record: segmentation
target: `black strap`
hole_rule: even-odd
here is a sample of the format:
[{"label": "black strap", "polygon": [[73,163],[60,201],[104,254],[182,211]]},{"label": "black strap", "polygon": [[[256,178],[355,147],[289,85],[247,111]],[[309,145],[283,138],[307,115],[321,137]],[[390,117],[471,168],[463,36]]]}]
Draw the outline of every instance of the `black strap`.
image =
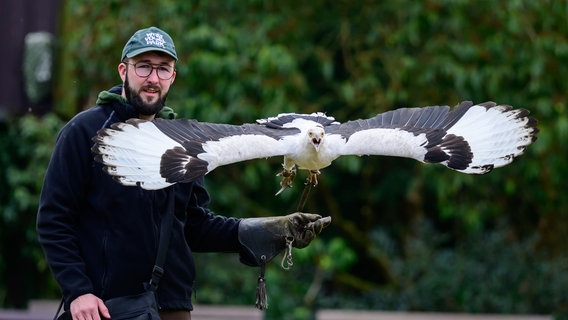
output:
[{"label": "black strap", "polygon": [[169,245],[170,238],[171,232],[171,228],[173,224],[174,213],[175,187],[172,187],[168,193],[168,204],[164,218],[162,221],[160,235],[157,258],[154,266],[151,279],[149,283],[149,290],[155,291],[158,287],[160,280],[164,273],[164,265],[166,257],[167,249]]},{"label": "black strap", "polygon": [[61,311],[62,308],[64,304],[64,299],[62,298],[58,308],[53,319],[53,320],[57,320]]}]

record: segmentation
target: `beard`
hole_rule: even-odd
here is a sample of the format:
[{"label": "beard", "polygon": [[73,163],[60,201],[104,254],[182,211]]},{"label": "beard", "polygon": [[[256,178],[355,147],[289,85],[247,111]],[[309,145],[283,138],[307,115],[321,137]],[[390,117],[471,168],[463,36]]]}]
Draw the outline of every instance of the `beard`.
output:
[{"label": "beard", "polygon": [[[136,92],[130,87],[127,72],[124,87],[126,97],[132,106],[134,106],[137,112],[141,115],[149,116],[157,114],[165,106],[165,102],[167,97],[167,93],[162,96],[161,93],[157,100],[153,103],[148,103],[144,101],[138,92]],[[145,87],[140,88],[144,89]]]}]

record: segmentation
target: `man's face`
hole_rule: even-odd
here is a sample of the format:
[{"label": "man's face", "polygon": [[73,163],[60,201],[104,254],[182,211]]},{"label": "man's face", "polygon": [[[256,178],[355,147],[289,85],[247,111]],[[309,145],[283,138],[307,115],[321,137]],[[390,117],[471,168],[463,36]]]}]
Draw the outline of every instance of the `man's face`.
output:
[{"label": "man's face", "polygon": [[168,55],[162,54],[155,52],[147,52],[129,59],[119,65],[119,72],[124,83],[124,89],[123,94],[136,109],[141,117],[151,117],[161,110],[165,103],[169,89],[175,78],[174,59]]}]

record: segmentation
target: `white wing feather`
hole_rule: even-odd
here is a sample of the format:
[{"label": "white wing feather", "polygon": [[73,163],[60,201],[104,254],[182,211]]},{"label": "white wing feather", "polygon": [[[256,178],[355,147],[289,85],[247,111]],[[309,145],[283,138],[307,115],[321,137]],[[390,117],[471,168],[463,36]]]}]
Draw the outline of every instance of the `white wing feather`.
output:
[{"label": "white wing feather", "polygon": [[351,135],[348,140],[343,145],[337,144],[342,147],[336,152],[340,155],[378,155],[404,157],[420,160],[424,158],[425,150],[422,146],[428,141],[424,134],[416,135],[410,132],[398,129],[375,128],[360,131]]},{"label": "white wing feather", "polygon": [[113,129],[105,129],[104,134],[100,134],[94,138],[96,144],[94,148],[99,155],[96,159],[105,165],[104,171],[113,176],[122,184],[130,186],[139,185],[147,189],[161,189],[173,184],[167,182],[160,174],[160,163],[162,154],[168,149],[181,145],[164,134],[160,131],[150,122],[140,122],[136,126],[129,123],[117,123]]},{"label": "white wing feather", "polygon": [[277,140],[268,136],[255,134],[238,135],[222,138],[217,141],[209,141],[203,144],[203,149],[205,152],[198,155],[199,158],[208,162],[208,171],[212,171],[217,167],[243,161],[262,158],[267,158],[275,156],[281,156],[293,151],[290,147],[290,140],[285,138]]},{"label": "white wing feather", "polygon": [[489,164],[495,168],[504,166],[512,162],[516,156],[521,155],[524,151],[526,147],[534,141],[535,128],[529,125],[530,117],[518,117],[523,110],[513,110],[508,106],[498,105],[491,108],[476,105],[470,108],[457,123],[447,130],[448,134],[452,134],[464,137],[470,146],[472,151],[473,156],[472,161],[468,168],[460,171],[469,174],[486,173],[484,167]]}]

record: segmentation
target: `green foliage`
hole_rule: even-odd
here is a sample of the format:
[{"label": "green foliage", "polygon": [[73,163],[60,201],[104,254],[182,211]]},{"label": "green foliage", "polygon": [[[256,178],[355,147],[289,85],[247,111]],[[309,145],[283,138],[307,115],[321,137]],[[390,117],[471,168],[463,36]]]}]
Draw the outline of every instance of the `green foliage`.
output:
[{"label": "green foliage", "polygon": [[[455,104],[461,100],[492,101],[529,109],[539,121],[539,140],[511,165],[482,176],[463,175],[435,165],[423,165],[407,159],[352,157],[339,159],[320,176],[320,184],[312,191],[305,210],[332,216],[333,222],[320,242],[299,253],[293,274],[275,270],[269,272],[270,317],[309,318],[318,306],[481,312],[565,312],[565,279],[548,280],[561,273],[568,227],[568,198],[566,194],[568,122],[567,111],[568,26],[565,4],[559,1],[450,1],[446,0],[374,2],[370,1],[191,1],[160,0],[151,4],[131,1],[126,5],[116,0],[65,1],[61,22],[55,112],[64,120],[93,103],[98,92],[120,82],[116,69],[124,42],[137,29],[153,24],[167,30],[175,40],[179,57],[177,77],[167,103],[182,117],[237,124],[280,113],[324,111],[341,121],[367,117],[396,107]],[[295,211],[305,173],[299,173],[294,187],[275,198],[281,158],[220,167],[206,179],[216,213],[241,217],[279,215]],[[33,235],[32,219],[21,212],[33,212],[41,173],[47,165],[46,158],[29,158],[33,150],[50,147],[55,136],[45,133],[40,141],[14,143],[17,138],[2,140],[2,174],[10,188],[2,188],[2,219]],[[202,301],[251,304],[256,276],[217,255],[199,255],[198,299]],[[423,220],[433,223],[429,234],[412,227]],[[19,132],[19,122],[5,124],[7,132]],[[6,279],[6,254],[1,254],[0,269]],[[24,245],[38,251],[31,240]],[[319,281],[321,290],[310,289]],[[3,250],[9,244],[3,235]]]},{"label": "green foliage", "polygon": [[[426,221],[420,221],[413,226],[414,234],[408,237],[402,244],[388,235],[383,228],[377,228],[373,234],[374,249],[387,255],[392,266],[394,281],[386,286],[364,292],[353,293],[351,298],[342,297],[342,305],[353,308],[406,311],[411,310],[462,312],[466,313],[553,314],[564,317],[568,316],[568,306],[565,301],[568,282],[566,259],[566,254],[553,258],[539,248],[538,239],[531,237],[521,240],[512,235],[508,230],[499,228],[494,231],[469,235],[455,246],[447,246],[451,238],[446,234],[442,234]],[[322,297],[322,307],[332,307],[338,303],[336,296]]]},{"label": "green foliage", "polygon": [[[344,240],[340,238],[334,238],[328,241],[317,238],[308,248],[293,250],[293,266],[288,270],[284,270],[280,267],[282,256],[278,256],[268,264],[266,271],[266,281],[269,307],[266,313],[266,319],[304,319],[312,315],[315,310],[315,303],[325,281],[329,280],[339,271],[346,271],[356,259],[356,253],[349,248]],[[196,265],[199,275],[196,285],[195,304],[236,304],[253,305],[255,301],[255,294],[257,279],[260,273],[260,268],[243,268],[235,257],[217,253],[208,253],[204,254],[196,254]],[[227,270],[239,270],[235,274]]]},{"label": "green foliage", "polygon": [[32,116],[25,116],[15,121],[0,124],[0,134],[3,138],[0,143],[0,180],[3,181],[0,191],[0,249],[2,253],[0,259],[0,304],[4,306],[19,307],[24,307],[30,297],[34,296],[52,294],[58,290],[49,276],[50,272],[38,243],[35,231],[35,220],[43,177],[54,142],[55,136],[63,122],[53,115],[49,115],[40,120]]}]

